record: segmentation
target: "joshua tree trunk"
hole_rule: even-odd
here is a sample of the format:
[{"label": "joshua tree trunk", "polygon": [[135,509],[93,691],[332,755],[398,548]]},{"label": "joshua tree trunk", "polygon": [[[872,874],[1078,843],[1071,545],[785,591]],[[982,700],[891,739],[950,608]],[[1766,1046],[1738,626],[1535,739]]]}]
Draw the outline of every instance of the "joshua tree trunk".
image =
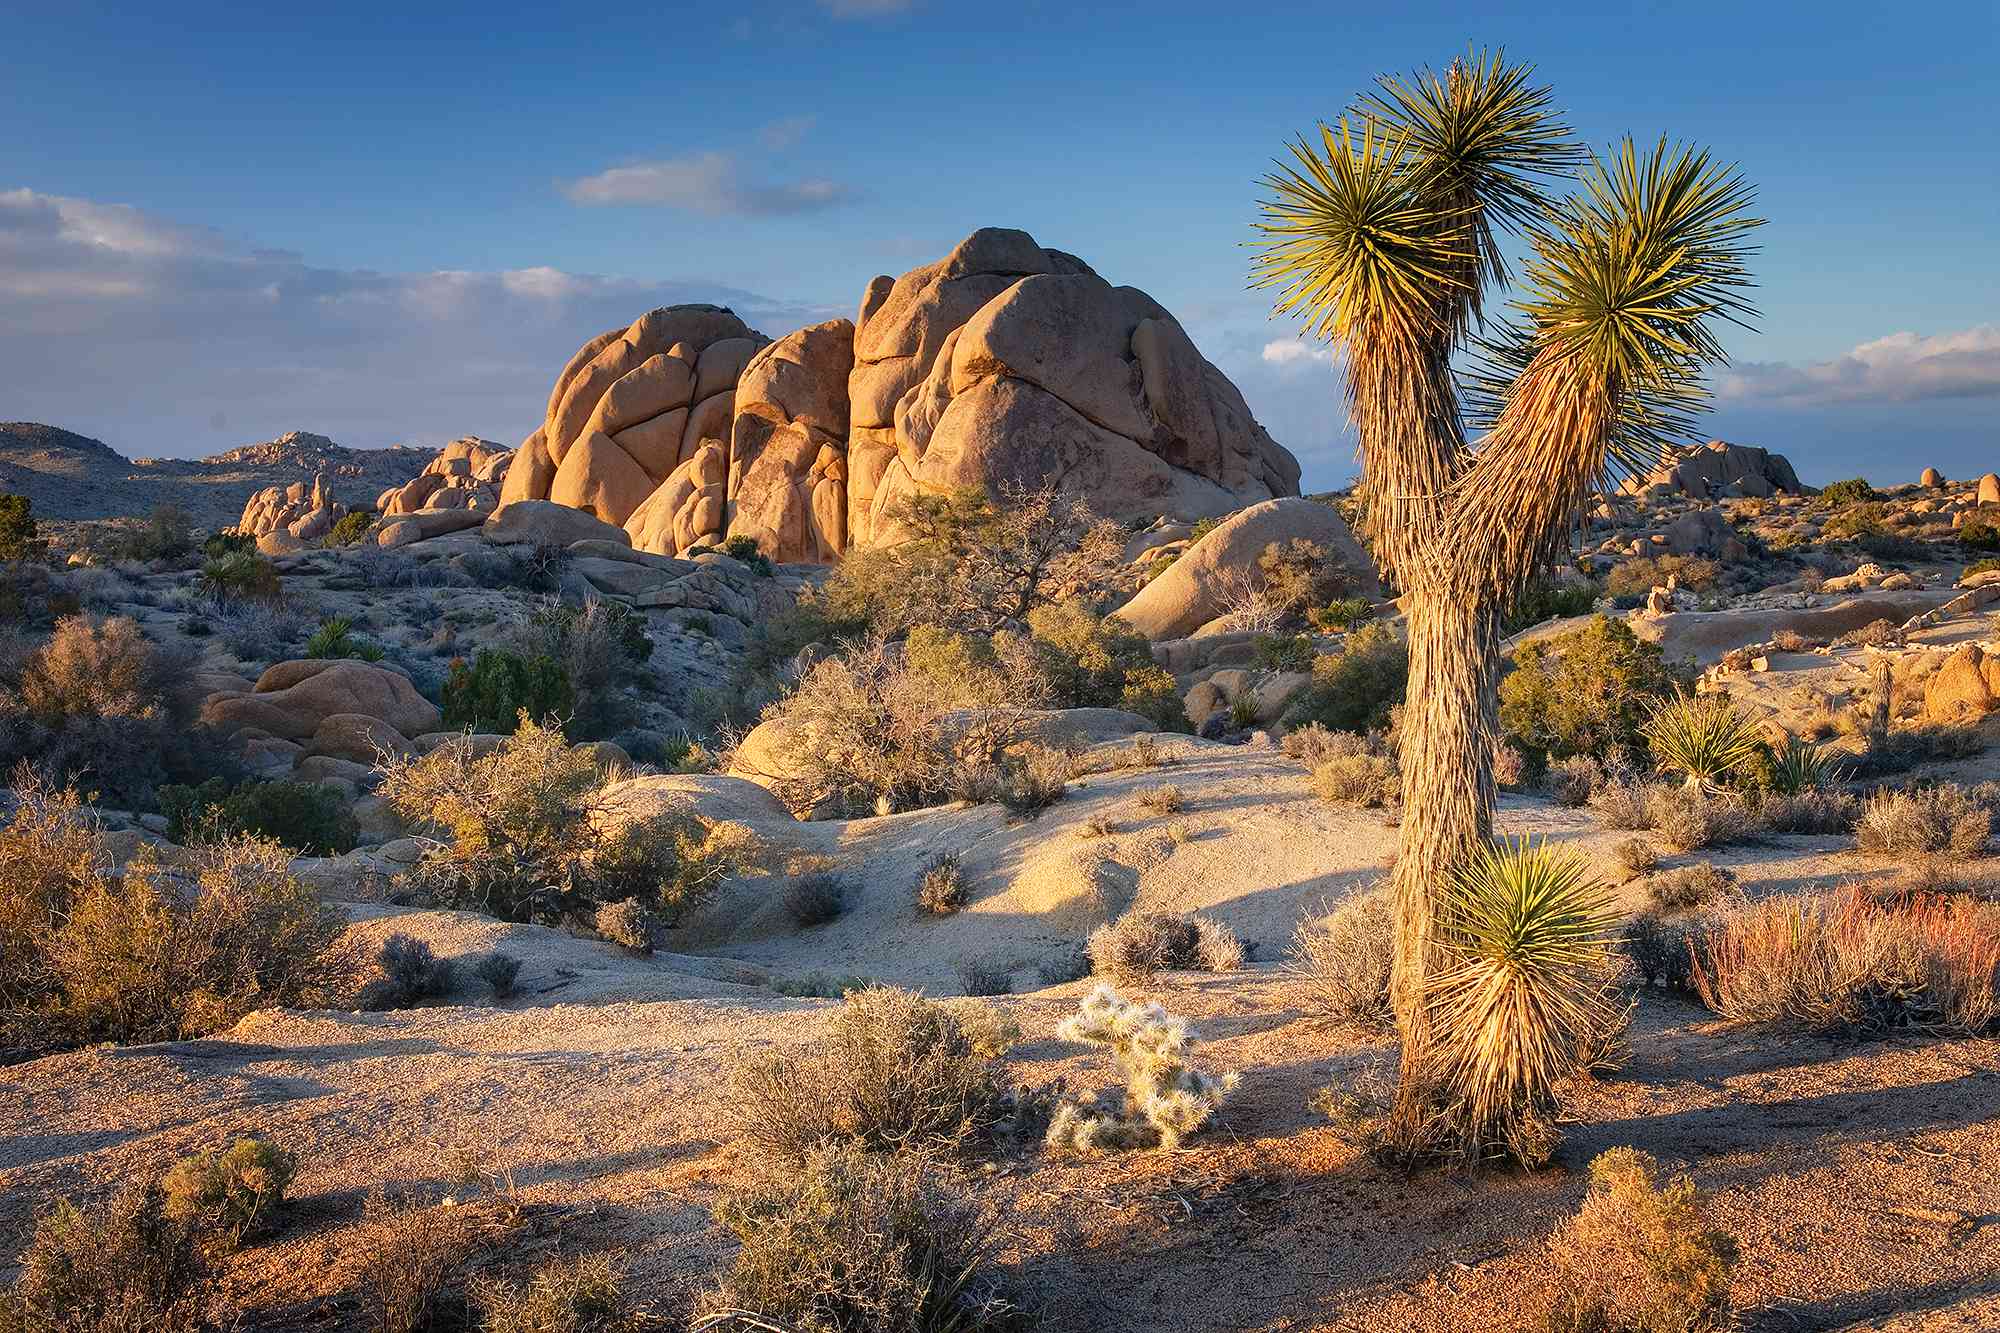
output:
[{"label": "joshua tree trunk", "polygon": [[1498,619],[1489,599],[1441,581],[1413,592],[1406,609],[1410,668],[1401,742],[1404,797],[1399,855],[1392,878],[1397,942],[1392,971],[1392,1000],[1403,1039],[1401,1088],[1404,1099],[1421,1095],[1426,1081],[1420,1076],[1431,1043],[1425,984],[1434,971],[1434,889],[1456,864],[1483,845],[1490,835],[1496,791],[1492,770],[1495,719],[1495,679],[1498,656]]}]

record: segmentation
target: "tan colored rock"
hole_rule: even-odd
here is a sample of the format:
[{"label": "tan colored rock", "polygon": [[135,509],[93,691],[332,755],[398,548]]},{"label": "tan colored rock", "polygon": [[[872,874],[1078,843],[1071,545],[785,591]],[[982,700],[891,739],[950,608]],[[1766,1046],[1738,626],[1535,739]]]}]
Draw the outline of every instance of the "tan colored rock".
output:
[{"label": "tan colored rock", "polygon": [[442,718],[436,707],[423,698],[405,676],[375,664],[345,659],[328,661],[306,660],[276,664],[266,672],[252,695],[213,695],[203,704],[202,720],[226,729],[252,726],[278,737],[301,742],[313,737],[324,720],[337,714],[360,714],[383,721],[405,736],[436,730]]},{"label": "tan colored rock", "polygon": [[751,360],[737,385],[727,484],[730,503],[729,536],[749,536],[768,557],[779,562],[831,562],[845,547],[847,510],[845,444],[848,427],[847,381],[852,359],[853,325],[844,319],[803,328],[765,347]]},{"label": "tan colored rock", "polygon": [[307,754],[326,755],[372,766],[384,756],[400,757],[413,753],[408,740],[400,731],[381,719],[360,713],[337,713],[325,717],[315,729],[305,748]]},{"label": "tan colored rock", "polygon": [[1943,489],[1945,485],[1945,479],[1935,467],[1925,467],[1919,479],[1919,484],[1930,489]]},{"label": "tan colored rock", "polygon": [[555,464],[548,451],[542,429],[538,428],[517,449],[506,472],[499,499],[501,507],[518,501],[545,499],[555,476]]},{"label": "tan colored rock", "polygon": [[1234,573],[1253,571],[1267,546],[1297,538],[1320,543],[1340,559],[1365,595],[1379,595],[1380,588],[1369,559],[1332,507],[1293,496],[1263,502],[1236,513],[1212,530],[1114,614],[1153,640],[1181,638],[1233,608],[1226,604],[1225,580]]},{"label": "tan colored rock", "polygon": [[1981,507],[2000,505],[2000,475],[1990,472],[1979,478],[1976,499],[1976,504]]},{"label": "tan colored rock", "polygon": [[1995,675],[2000,675],[2000,659],[1989,659],[1978,645],[1965,644],[1954,650],[1925,686],[1924,707],[1926,716],[1934,722],[1947,722],[1981,716],[1995,706]]},{"label": "tan colored rock", "polygon": [[604,522],[588,513],[543,500],[528,500],[504,504],[484,520],[481,534],[487,541],[497,545],[567,546],[576,541],[590,539],[628,543],[624,529]]},{"label": "tan colored rock", "polygon": [[676,555],[699,545],[719,542],[727,521],[727,450],[719,440],[705,443],[629,517],[625,531],[637,550],[663,555]]},{"label": "tan colored rock", "polygon": [[619,525],[650,496],[657,483],[629,453],[600,431],[591,431],[574,444],[558,470],[548,498],[556,504],[586,511],[609,523]]}]

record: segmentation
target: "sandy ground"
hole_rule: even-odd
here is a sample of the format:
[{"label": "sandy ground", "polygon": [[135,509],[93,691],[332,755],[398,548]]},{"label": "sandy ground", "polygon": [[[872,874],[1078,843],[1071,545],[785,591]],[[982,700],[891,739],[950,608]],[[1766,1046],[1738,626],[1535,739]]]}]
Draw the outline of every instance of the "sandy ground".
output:
[{"label": "sandy ground", "polygon": [[[759,978],[854,972],[954,994],[959,958],[1002,959],[1022,994],[998,1000],[1028,1036],[1004,1061],[1010,1082],[1091,1088],[1115,1081],[1104,1059],[1051,1035],[1089,983],[1041,987],[1034,966],[1127,905],[1213,912],[1259,946],[1254,965],[1235,975],[1166,975],[1143,991],[1195,1020],[1209,1062],[1245,1075],[1220,1124],[1176,1153],[1077,1161],[1011,1146],[967,1160],[974,1188],[1004,1227],[1006,1265],[1055,1330],[1534,1329],[1551,1299],[1545,1242],[1581,1199],[1584,1163],[1603,1148],[1630,1143],[1692,1173],[1744,1250],[1734,1290],[1747,1329],[1992,1329],[2000,1316],[2000,1042],[1968,1040],[1841,1043],[1720,1027],[1704,1011],[1657,994],[1641,998],[1629,1066],[1590,1089],[1555,1168],[1530,1177],[1403,1176],[1365,1160],[1306,1106],[1313,1090],[1389,1053],[1387,1043],[1314,1018],[1277,961],[1297,920],[1375,880],[1392,852],[1394,831],[1375,816],[1313,801],[1297,766],[1273,750],[1183,744],[1175,765],[1095,775],[1029,822],[979,807],[768,831],[829,855],[854,887],[846,916],[806,931],[781,919],[770,879],[741,883],[668,953],[645,960],[600,942],[459,914],[352,905],[358,941],[403,929],[462,959],[500,948],[525,959],[518,996],[498,1006],[467,993],[395,1014],[262,1012],[210,1040],[81,1051],[0,1070],[0,1255],[16,1253],[35,1208],[52,1193],[90,1194],[240,1132],[272,1135],[301,1157],[294,1213],[282,1233],[231,1261],[225,1293],[255,1330],[356,1329],[362,1202],[370,1187],[464,1194],[455,1162],[470,1159],[510,1177],[528,1220],[491,1262],[519,1272],[556,1249],[625,1251],[632,1285],[671,1313],[712,1280],[732,1245],[711,1220],[716,1200],[751,1168],[728,1114],[722,1072],[734,1051],[812,1041],[832,1002],[778,998]],[[1777,837],[1715,855],[1756,894],[1834,883],[1876,869],[1834,839]],[[943,922],[918,918],[909,898],[916,868],[938,850],[960,850],[976,887],[973,905]],[[1618,837],[1583,813],[1513,796],[1502,804],[1503,831],[1544,833],[1604,859]],[[1167,817],[1143,809],[1139,794],[1166,781],[1183,788],[1187,808]],[[1092,838],[1084,825],[1102,814],[1114,831]]]}]

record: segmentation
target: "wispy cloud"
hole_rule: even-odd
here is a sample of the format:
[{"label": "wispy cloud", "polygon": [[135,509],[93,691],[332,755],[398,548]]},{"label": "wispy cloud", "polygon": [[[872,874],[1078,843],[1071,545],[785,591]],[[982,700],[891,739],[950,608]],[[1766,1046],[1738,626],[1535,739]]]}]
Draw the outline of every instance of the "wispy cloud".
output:
[{"label": "wispy cloud", "polygon": [[701,300],[729,306],[753,326],[775,335],[838,313],[697,279],[634,279],[539,266],[497,271],[444,270],[398,273],[312,266],[299,254],[262,248],[128,206],[15,189],[0,196],[0,414],[81,429],[132,455],[185,455],[301,427],[359,446],[409,439],[445,440],[468,431],[513,442],[540,419],[551,380],[579,344],[658,305]]},{"label": "wispy cloud", "polygon": [[1928,335],[1900,331],[1859,345],[1840,357],[1800,366],[1786,363],[1743,363],[1718,376],[1717,395],[1722,401],[1792,407],[1815,407],[1871,401],[1893,403],[2000,395],[2000,325],[1983,325],[1959,331]]},{"label": "wispy cloud", "polygon": [[915,8],[919,0],[818,0],[819,7],[834,16],[842,18],[876,18],[909,11]]},{"label": "wispy cloud", "polygon": [[758,132],[759,140],[766,149],[776,152],[791,148],[801,141],[817,124],[818,118],[816,114],[808,113],[779,119],[764,125]]},{"label": "wispy cloud", "polygon": [[1337,362],[1331,347],[1295,338],[1270,340],[1261,348],[1260,359],[1264,362],[1284,369],[1302,369],[1312,366],[1332,367]]},{"label": "wispy cloud", "polygon": [[563,190],[572,201],[585,206],[649,205],[680,208],[713,216],[761,216],[795,214],[816,211],[844,203],[852,194],[846,186],[829,180],[747,181],[735,156],[725,152],[707,152],[691,156],[642,162],[610,169],[569,183]]}]

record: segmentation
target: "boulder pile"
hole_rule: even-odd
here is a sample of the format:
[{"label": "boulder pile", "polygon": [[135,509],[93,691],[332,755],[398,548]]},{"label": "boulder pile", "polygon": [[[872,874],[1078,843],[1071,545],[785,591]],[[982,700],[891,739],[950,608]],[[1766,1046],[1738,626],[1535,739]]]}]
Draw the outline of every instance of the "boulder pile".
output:
[{"label": "boulder pile", "polygon": [[376,511],[385,517],[414,514],[426,510],[492,510],[498,507],[500,484],[512,463],[513,449],[469,435],[451,442],[411,481],[383,491],[376,501]]},{"label": "boulder pile", "polygon": [[291,550],[324,537],[349,508],[330,496],[326,474],[320,473],[310,486],[302,482],[264,488],[251,495],[234,530],[259,539],[260,547],[269,552]]},{"label": "boulder pile", "polygon": [[542,427],[516,451],[501,501],[547,499],[622,526],[640,551],[673,556],[742,535],[779,562],[829,562],[850,548],[896,540],[885,517],[902,497],[966,487],[1055,484],[1113,519],[1195,521],[1298,492],[1299,464],[1258,425],[1236,387],[1200,354],[1174,317],[1138,289],[1113,286],[1077,257],[1042,247],[1023,231],[982,228],[934,264],[869,282],[855,320],[831,320],[769,341],[722,308],[694,305],[661,308],[585,344],[557,379]]},{"label": "boulder pile", "polygon": [[1697,500],[1712,500],[1806,493],[1788,459],[1763,448],[1714,440],[1678,451],[1646,476],[1627,478],[1621,489],[1627,495],[1656,500],[1679,496]]}]

